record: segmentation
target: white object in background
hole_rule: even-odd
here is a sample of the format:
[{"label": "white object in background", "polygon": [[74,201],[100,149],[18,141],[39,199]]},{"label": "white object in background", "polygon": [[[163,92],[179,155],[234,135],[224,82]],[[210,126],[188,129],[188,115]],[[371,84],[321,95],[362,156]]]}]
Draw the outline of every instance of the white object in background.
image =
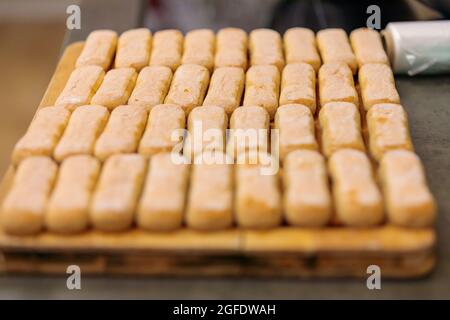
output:
[{"label": "white object in background", "polygon": [[404,22],[397,22],[389,23],[382,32],[384,39],[387,52],[393,69],[395,74],[407,74],[411,76],[418,74],[427,74],[450,73],[450,20],[444,20],[442,21]]}]

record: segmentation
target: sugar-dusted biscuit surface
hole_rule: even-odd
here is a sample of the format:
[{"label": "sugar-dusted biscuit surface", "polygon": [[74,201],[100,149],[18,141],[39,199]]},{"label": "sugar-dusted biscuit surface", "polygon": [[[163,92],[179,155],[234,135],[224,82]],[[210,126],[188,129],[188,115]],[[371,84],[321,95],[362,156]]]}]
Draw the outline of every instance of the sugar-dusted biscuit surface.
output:
[{"label": "sugar-dusted biscuit surface", "polygon": [[282,41],[280,34],[275,30],[260,28],[262,29],[256,29],[251,32],[249,38],[249,48],[250,62],[252,66],[261,65],[273,65],[277,67],[281,71],[285,63],[283,54]]},{"label": "sugar-dusted biscuit surface", "polygon": [[301,104],[306,106],[311,109],[311,111],[314,115],[316,108],[316,76],[313,67],[305,63],[293,63],[285,66],[282,73],[281,80],[281,89],[279,101],[279,105],[290,104]]},{"label": "sugar-dusted biscuit surface", "polygon": [[165,99],[165,104],[179,104],[187,114],[195,107],[202,105],[208,86],[210,77],[208,70],[203,66],[191,64],[185,64],[178,68],[175,73],[168,93]]},{"label": "sugar-dusted biscuit surface", "polygon": [[117,51],[115,59],[115,68],[121,68],[130,67],[135,69],[138,71],[148,65],[149,63],[152,41],[152,35],[149,29],[146,28],[130,29],[121,34],[118,40]]},{"label": "sugar-dusted biscuit surface", "polygon": [[76,62],[76,67],[78,68],[83,66],[94,65],[99,66],[105,70],[107,70],[111,64],[116,49],[117,41],[117,33],[111,30],[97,30],[90,33],[86,40],[84,47],[81,53]]},{"label": "sugar-dusted biscuit surface", "polygon": [[45,216],[45,224],[48,230],[59,233],[75,233],[83,231],[88,227],[89,219],[89,203],[98,177],[100,172],[100,162],[93,157],[86,155],[78,155],[67,158],[60,166],[57,180],[48,204]]},{"label": "sugar-dusted biscuit surface", "polygon": [[122,231],[127,229],[133,225],[135,210],[142,187],[145,175],[147,164],[145,158],[137,154],[118,154],[112,156],[105,162],[90,205],[90,221],[94,228],[104,231]]},{"label": "sugar-dusted biscuit surface", "polygon": [[180,228],[183,222],[185,202],[188,184],[189,174],[189,165],[181,158],[174,160],[172,153],[160,153],[151,157],[147,175],[137,211],[137,225],[141,228],[149,230],[165,231]]},{"label": "sugar-dusted biscuit surface", "polygon": [[64,108],[58,107],[46,107],[38,110],[27,131],[23,137],[18,141],[13,150],[12,156],[12,160],[15,165],[27,157],[39,155],[51,157],[55,148],[65,129],[70,117],[70,112]]},{"label": "sugar-dusted biscuit surface", "polygon": [[101,67],[93,65],[94,66],[86,66],[75,69],[71,74],[64,88],[58,97],[55,102],[55,106],[59,106],[64,107],[70,110],[73,110],[79,106],[89,104],[92,98],[100,86],[104,78],[105,72]]},{"label": "sugar-dusted biscuit surface", "polygon": [[215,41],[215,35],[213,31],[208,29],[197,29],[191,31],[186,34],[184,41],[184,50],[182,58],[182,64],[194,64],[201,65],[205,67],[211,72],[214,67]]},{"label": "sugar-dusted biscuit surface", "polygon": [[372,106],[366,114],[367,124],[369,132],[369,143],[371,154],[376,160],[380,160],[383,154],[388,151],[394,149],[413,150],[413,146],[411,140],[406,112],[402,106],[397,104],[377,104]]},{"label": "sugar-dusted biscuit surface", "polygon": [[286,220],[292,225],[307,227],[317,227],[322,226],[328,223],[331,217],[332,207],[325,161],[322,155],[316,151],[310,150],[297,150],[289,153],[285,160],[283,178],[284,191],[283,198],[283,207]]},{"label": "sugar-dusted biscuit surface", "polygon": [[140,139],[144,131],[147,122],[148,114],[145,107],[124,105],[115,108],[111,114],[105,128],[95,144],[95,156],[102,161],[115,154],[124,153],[132,153],[137,151]]},{"label": "sugar-dusted biscuit surface", "polygon": [[235,67],[222,67],[216,69],[212,75],[209,87],[205,98],[203,102],[203,106],[221,106],[229,116],[240,104],[244,89],[245,79],[245,75],[243,69]]},{"label": "sugar-dusted biscuit surface", "polygon": [[286,64],[299,63],[306,63],[312,66],[316,73],[319,69],[321,64],[321,60],[316,46],[315,34],[312,30],[305,28],[294,27],[289,29],[285,32],[283,37],[286,60]]},{"label": "sugar-dusted biscuit surface", "polygon": [[107,108],[97,105],[85,105],[77,108],[72,114],[69,120],[66,128],[59,142],[55,147],[53,155],[57,161],[61,161],[70,156],[75,155],[93,155],[95,143],[107,123],[109,116]]},{"label": "sugar-dusted biscuit surface", "polygon": [[350,35],[350,41],[358,63],[359,68],[368,63],[380,63],[389,65],[389,61],[387,56],[384,50],[383,45],[380,34],[375,30],[367,28],[360,28],[352,31]]},{"label": "sugar-dusted biscuit surface", "polygon": [[0,217],[1,219],[2,230],[9,234],[22,235],[26,235],[35,234],[41,231],[44,225],[44,216],[47,203],[57,175],[58,167],[50,158],[42,156],[34,156],[26,159],[20,163],[16,170],[12,186],[2,204]]},{"label": "sugar-dusted biscuit surface", "polygon": [[354,75],[357,70],[357,61],[355,56],[350,45],[348,37],[346,33],[343,29],[333,28],[320,30],[316,35],[317,43],[323,63],[343,63],[348,65],[351,70]]},{"label": "sugar-dusted biscuit surface", "polygon": [[177,30],[169,29],[159,31],[154,34],[153,41],[152,50],[150,60],[150,65],[165,66],[169,67],[173,71],[175,71],[181,63],[181,61],[183,50],[183,34]]},{"label": "sugar-dusted biscuit surface", "polygon": [[386,205],[388,219],[390,223],[404,227],[428,227],[433,224],[436,214],[436,203],[427,185],[424,170],[421,162],[418,156],[411,151],[403,150],[393,150],[386,153],[382,158],[379,169],[379,173]]},{"label": "sugar-dusted biscuit surface", "polygon": [[182,144],[183,130],[186,124],[186,117],[185,113],[181,107],[177,105],[165,104],[154,106],[150,112],[148,121],[138,149],[140,154],[147,156],[162,152],[171,152],[178,144]]},{"label": "sugar-dusted biscuit surface", "polygon": [[354,227],[367,227],[377,225],[383,221],[384,217],[382,198],[373,176],[371,164],[366,154],[358,150],[350,149],[342,149],[337,151],[331,156],[328,164],[329,172],[331,176],[333,188],[333,196],[337,219],[342,224]]},{"label": "sugar-dusted biscuit surface", "polygon": [[135,86],[128,101],[128,105],[137,105],[146,107],[150,109],[154,106],[163,103],[169,89],[173,74],[170,68],[165,66],[150,66],[142,69],[137,78]]},{"label": "sugar-dusted biscuit surface", "polygon": [[349,102],[359,106],[359,101],[358,94],[355,88],[353,76],[348,66],[342,63],[324,63],[320,69],[318,77],[319,84],[319,91],[320,105],[323,106],[327,103],[332,102]]},{"label": "sugar-dusted biscuit surface", "polygon": [[238,67],[243,69],[243,70],[247,69],[248,62],[247,61],[247,51],[248,41],[246,32],[244,30],[237,28],[224,28],[219,30],[217,34],[216,43],[215,68],[228,67]]}]

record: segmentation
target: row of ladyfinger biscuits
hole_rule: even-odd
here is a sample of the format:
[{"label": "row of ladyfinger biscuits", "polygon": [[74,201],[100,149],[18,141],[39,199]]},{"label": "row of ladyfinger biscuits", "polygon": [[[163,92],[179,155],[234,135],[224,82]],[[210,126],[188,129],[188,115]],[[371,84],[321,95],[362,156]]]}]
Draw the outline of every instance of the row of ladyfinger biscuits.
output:
[{"label": "row of ladyfinger biscuits", "polygon": [[[174,75],[168,67],[153,66],[142,69],[138,75],[133,68],[112,69],[105,74],[99,66],[88,66],[75,69],[70,76],[63,90],[56,100],[55,105],[65,107],[72,110],[81,105],[96,104],[112,109],[123,104],[137,105],[149,108],[162,103],[179,104],[187,114],[193,108],[200,105],[216,105],[224,108],[229,116],[239,105],[257,105],[264,107],[273,119],[278,105],[293,103],[305,104],[314,113],[316,109],[316,77],[313,67],[304,63],[286,64],[281,74],[275,66],[252,66],[245,74],[241,68],[225,67],[216,69],[211,78],[207,69],[198,65],[184,65],[178,68]],[[359,81],[361,89],[362,103],[367,111],[373,105],[379,103],[399,103],[400,99],[396,89],[392,70],[386,64],[366,64],[359,70]],[[350,68],[343,63],[326,63],[320,68],[318,76],[319,102],[321,106],[334,101],[344,101],[359,105],[359,98]]]},{"label": "row of ladyfinger biscuits", "polygon": [[[138,153],[148,156],[161,152],[172,151],[179,145],[179,152],[183,147],[186,154],[195,155],[207,148],[222,151],[228,150],[230,155],[235,155],[248,150],[269,150],[270,116],[264,108],[257,106],[245,106],[237,108],[232,114],[229,121],[226,113],[223,108],[215,106],[204,106],[194,108],[187,118],[181,106],[169,104],[154,106],[149,113],[145,107],[125,105],[117,107],[110,113],[105,107],[98,105],[81,106],[71,113],[67,109],[58,107],[47,107],[39,109],[26,133],[15,146],[12,156],[13,163],[18,164],[29,156],[42,155],[52,157],[59,162],[70,156],[81,154],[94,155],[102,161],[117,153]],[[365,147],[361,127],[360,115],[357,106],[348,102],[329,102],[322,107],[319,113],[320,143],[323,154],[329,157],[337,150],[344,148],[351,148],[364,151]],[[386,151],[397,149],[413,150],[408,125],[406,112],[400,104],[375,104],[366,115],[369,138],[369,148],[374,159],[379,160]],[[308,107],[298,104],[288,104],[277,108],[274,125],[278,132],[278,149],[272,144],[272,153],[277,152],[282,160],[291,151],[297,149],[319,150],[319,144],[315,136],[315,127],[313,115]],[[183,146],[182,141],[187,122],[188,133]],[[227,127],[230,127],[226,149]],[[252,133],[256,133],[254,139],[249,139]],[[221,137],[213,140],[212,134]]]},{"label": "row of ladyfinger biscuits", "polygon": [[285,64],[304,62],[309,64],[317,71],[321,64],[321,56],[324,63],[335,62],[346,63],[355,74],[357,68],[367,63],[389,63],[383,48],[380,36],[376,31],[364,28],[354,30],[350,36],[350,42],[344,30],[340,29],[327,29],[317,32],[317,42],[313,32],[305,28],[292,28],[286,31],[282,40],[278,32],[268,29],[256,29],[251,32],[248,40],[245,31],[235,28],[229,28],[221,29],[216,36],[212,30],[204,29],[193,30],[187,33],[184,39],[182,33],[176,30],[165,30],[156,32],[153,38],[151,32],[147,29],[143,28],[126,31],[118,38],[114,31],[106,30],[93,31],[88,37],[84,48],[76,63],[77,67],[89,65],[97,65],[106,70],[111,66],[115,53],[114,68],[131,67],[139,70],[148,65],[167,66],[174,71],[182,64],[195,64],[204,66],[211,71],[215,68],[227,66],[247,68],[247,48],[250,53],[250,65],[275,65],[280,71]]},{"label": "row of ladyfinger biscuits", "polygon": [[[370,161],[363,152],[351,149],[341,149],[332,155],[328,163],[328,170],[331,177],[333,193],[329,191],[327,170],[324,159],[318,152],[309,150],[295,150],[287,156],[282,177],[283,188],[279,187],[279,175],[260,175],[260,165],[241,164],[231,165],[224,162],[196,163],[191,166],[184,163],[176,163],[170,153],[160,153],[148,159],[136,154],[123,154],[110,157],[102,167],[97,159],[84,155],[69,157],[59,166],[49,158],[41,156],[30,157],[19,165],[11,189],[2,205],[1,221],[3,230],[12,234],[35,234],[46,228],[52,232],[69,233],[80,232],[90,226],[103,231],[122,231],[131,227],[134,222],[142,229],[161,231],[177,229],[184,223],[189,227],[202,230],[216,230],[231,227],[234,223],[243,228],[266,228],[277,227],[285,220],[292,225],[307,227],[319,227],[327,224],[333,219],[341,224],[354,227],[365,227],[377,225],[385,219],[382,198],[372,173]],[[379,172],[387,215],[388,222],[399,226],[418,227],[430,226],[434,217],[434,201],[426,185],[423,169],[417,156],[409,151],[396,150],[386,153],[381,162]]]}]

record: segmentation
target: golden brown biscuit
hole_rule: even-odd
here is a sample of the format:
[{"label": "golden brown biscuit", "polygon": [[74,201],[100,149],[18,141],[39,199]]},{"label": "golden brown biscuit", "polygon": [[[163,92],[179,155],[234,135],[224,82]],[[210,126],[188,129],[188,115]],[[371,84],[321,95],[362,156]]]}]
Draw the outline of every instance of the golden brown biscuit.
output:
[{"label": "golden brown biscuit", "polygon": [[70,112],[64,108],[56,107],[46,107],[38,110],[35,116],[25,134],[17,143],[14,148],[12,155],[12,160],[15,165],[27,157],[31,156],[42,155],[52,157],[54,149],[62,135],[66,127],[70,117]]},{"label": "golden brown biscuit", "polygon": [[281,222],[282,218],[281,205],[281,197],[279,187],[278,174],[266,175],[262,174],[262,164],[243,164],[239,163],[235,165],[235,179],[236,183],[235,204],[235,210],[237,222],[240,227],[247,228],[270,228],[278,226]]},{"label": "golden brown biscuit", "polygon": [[139,144],[139,142],[146,125],[148,113],[144,107],[123,105],[117,107],[113,110],[104,130],[98,139],[95,145],[95,156],[104,162],[111,155],[121,153],[131,153],[136,152]]},{"label": "golden brown biscuit", "polygon": [[95,143],[107,123],[109,116],[109,112],[105,107],[96,105],[79,106],[72,114],[69,120],[66,128],[62,136],[53,153],[54,157],[57,161],[61,161],[69,156],[76,155],[93,155]]},{"label": "golden brown biscuit", "polygon": [[214,162],[210,163],[203,161],[195,164],[192,169],[186,220],[188,227],[203,230],[212,230],[223,229],[231,226],[233,219],[233,166],[225,162]]},{"label": "golden brown biscuit", "polygon": [[390,150],[396,149],[413,150],[406,113],[401,105],[393,104],[377,104],[372,106],[367,113],[366,117],[369,133],[369,143],[371,154],[376,160],[380,160],[383,154]]},{"label": "golden brown biscuit", "polygon": [[195,107],[202,105],[209,83],[209,71],[204,67],[199,65],[187,64],[179,67],[175,73],[168,93],[165,99],[165,104],[179,104],[187,114]]},{"label": "golden brown biscuit", "polygon": [[[315,136],[315,131],[314,120],[312,115],[310,109],[303,105],[297,104],[287,104],[279,107],[275,117],[275,128],[279,130],[278,134],[279,136],[279,154],[281,159],[284,159],[289,152],[298,149],[305,149],[318,150],[318,145]],[[274,146],[272,146],[272,153],[273,151]]]},{"label": "golden brown biscuit", "polygon": [[325,162],[321,154],[316,151],[308,150],[297,150],[289,153],[285,159],[283,175],[284,194],[283,197],[283,206],[286,218],[289,224],[297,226],[308,227],[317,227],[325,225],[329,222],[331,215],[331,199],[328,184],[328,180]]},{"label": "golden brown biscuit", "polygon": [[267,152],[268,148],[268,140],[270,121],[269,115],[264,108],[257,106],[246,106],[237,108],[233,113],[230,119],[230,134],[227,149],[228,153],[234,157],[236,157],[242,153],[247,153],[248,151],[257,150]]},{"label": "golden brown biscuit", "polygon": [[389,65],[389,61],[387,56],[384,50],[380,34],[375,30],[367,28],[360,28],[352,31],[350,35],[350,41],[358,63],[359,68],[368,63],[380,63]]},{"label": "golden brown biscuit", "polygon": [[137,212],[137,222],[138,226],[145,229],[161,231],[172,230],[180,227],[183,221],[183,217],[189,174],[189,165],[173,161],[171,153],[160,153],[153,156],[150,160],[147,176]]},{"label": "golden brown biscuit", "polygon": [[383,206],[381,196],[373,176],[370,162],[367,156],[362,152],[358,150],[348,149],[342,149],[334,153],[329,160],[329,169],[333,185],[333,196],[338,220],[343,224],[354,227],[367,227],[379,224],[383,219]]},{"label": "golden brown biscuit", "polygon": [[317,44],[324,64],[325,63],[343,63],[348,65],[354,75],[357,70],[357,62],[355,56],[352,51],[347,34],[343,29],[331,28],[322,30],[317,33]]},{"label": "golden brown biscuit", "polygon": [[84,66],[93,65],[100,66],[103,70],[107,70],[111,64],[116,49],[117,41],[117,33],[111,30],[97,30],[92,32],[91,32],[87,38],[82,51],[76,62],[76,67],[78,68]]},{"label": "golden brown biscuit", "polygon": [[216,48],[215,63],[215,68],[228,67],[241,67],[244,71],[247,67],[247,35],[245,31],[241,29],[235,28],[224,28],[219,30],[217,34]]},{"label": "golden brown biscuit", "polygon": [[328,157],[332,155],[337,150],[345,148],[350,148],[365,151],[364,143],[362,138],[361,129],[360,115],[357,107],[353,104],[345,102],[333,102],[327,104],[320,110],[319,117],[319,121],[322,134],[321,136],[322,152]]},{"label": "golden brown biscuit", "polygon": [[65,107],[70,110],[73,110],[79,106],[90,104],[92,98],[102,83],[105,73],[101,67],[97,66],[86,66],[75,69],[71,74],[63,90],[55,101],[55,106]]},{"label": "golden brown biscuit", "polygon": [[45,217],[45,224],[48,229],[53,232],[64,233],[74,233],[83,231],[87,228],[89,219],[89,205],[91,196],[100,171],[100,164],[98,160],[88,155],[79,155],[67,158],[61,165],[54,189],[48,204]]},{"label": "golden brown biscuit", "polygon": [[301,104],[307,106],[314,115],[316,108],[316,76],[313,68],[309,64],[303,63],[295,63],[286,65],[282,72],[281,83],[281,91],[279,101],[279,105],[290,104]]},{"label": "golden brown biscuit", "polygon": [[129,228],[133,222],[134,218],[134,213],[144,180],[147,163],[144,157],[136,154],[119,154],[111,156],[104,164],[90,207],[90,220],[94,228],[104,231],[121,231]]},{"label": "golden brown biscuit", "polygon": [[180,143],[179,135],[177,133],[182,134],[179,131],[185,128],[186,117],[182,108],[177,105],[166,105],[158,105],[152,108],[150,112],[148,123],[139,145],[139,153],[146,156],[152,155],[161,152],[169,152],[173,150],[176,145]]},{"label": "golden brown biscuit", "polygon": [[353,76],[347,65],[340,63],[324,63],[320,69],[318,78],[319,84],[319,89],[320,105],[323,106],[330,102],[349,102],[359,106],[359,101],[358,94],[355,88]]},{"label": "golden brown biscuit", "polygon": [[182,64],[193,64],[200,65],[205,67],[211,72],[214,67],[215,39],[215,35],[213,31],[208,29],[198,29],[190,31],[186,34],[184,42],[184,52],[182,58]]},{"label": "golden brown biscuit", "polygon": [[177,30],[169,30],[156,31],[153,38],[153,43],[150,61],[150,65],[154,65],[165,66],[169,67],[173,71],[175,71],[181,63],[181,59],[183,50],[183,36],[181,32]]},{"label": "golden brown biscuit", "polygon": [[120,105],[126,104],[134,87],[136,81],[137,75],[136,71],[132,68],[120,68],[118,69],[113,69],[107,72],[101,85],[93,97],[92,96],[91,104],[101,105],[106,107],[111,110]]},{"label": "golden brown biscuit", "polygon": [[42,156],[34,156],[28,158],[21,162],[16,171],[13,183],[2,205],[1,216],[1,223],[3,231],[10,234],[25,235],[38,233],[42,228],[44,224],[44,215],[47,202],[57,174],[58,167],[50,158]]},{"label": "golden brown biscuit", "polygon": [[149,64],[150,55],[152,40],[152,35],[149,29],[145,28],[139,28],[126,31],[119,36],[117,51],[115,61],[115,68],[123,68],[130,67],[135,69],[138,71],[140,70]]},{"label": "golden brown biscuit", "polygon": [[283,53],[281,36],[277,31],[269,29],[262,29],[254,29],[250,34],[249,42],[250,60],[252,66],[261,65],[273,65],[277,67],[280,72],[283,68],[285,63]]},{"label": "golden brown biscuit", "polygon": [[395,80],[392,71],[388,65],[382,64],[366,64],[361,67],[358,76],[362,99],[365,110],[369,110],[373,105],[381,103],[389,103],[400,104],[400,98],[395,86]]},{"label": "golden brown biscuit", "polygon": [[315,36],[313,31],[309,29],[305,28],[299,28],[297,27],[288,29],[284,34],[283,38],[284,42],[284,47],[286,58],[286,64],[299,63],[306,63],[311,65],[316,73],[319,69],[321,64],[321,60],[318,52],[316,46]]},{"label": "golden brown biscuit", "polygon": [[259,65],[257,66],[253,66],[248,69],[246,76],[245,92],[243,102],[243,106],[260,106],[266,109],[272,120],[275,115],[276,109],[278,108],[278,104],[280,85],[280,73],[276,67],[267,65],[265,66]]},{"label": "golden brown biscuit", "polygon": [[436,214],[436,206],[435,201],[427,186],[425,174],[420,160],[417,155],[410,151],[402,150],[394,150],[386,152],[381,160],[379,169],[380,179],[382,183],[388,218],[391,223],[405,227],[428,227],[432,225]]},{"label": "golden brown biscuit", "polygon": [[193,109],[189,115],[188,120],[188,135],[183,149],[185,156],[190,155],[192,160],[196,155],[205,151],[224,152],[225,150],[226,130],[228,126],[228,118],[223,108],[216,106],[201,106]]},{"label": "golden brown biscuit", "polygon": [[172,78],[172,72],[169,67],[161,66],[149,66],[142,69],[138,76],[135,87],[128,101],[128,105],[137,105],[145,107],[149,109],[156,105],[163,103],[169,89]]},{"label": "golden brown biscuit", "polygon": [[243,69],[234,67],[222,67],[215,70],[212,76],[207,94],[203,103],[204,106],[219,106],[223,108],[228,115],[231,115],[234,110],[240,105],[241,99],[243,93],[245,81],[245,76]]}]

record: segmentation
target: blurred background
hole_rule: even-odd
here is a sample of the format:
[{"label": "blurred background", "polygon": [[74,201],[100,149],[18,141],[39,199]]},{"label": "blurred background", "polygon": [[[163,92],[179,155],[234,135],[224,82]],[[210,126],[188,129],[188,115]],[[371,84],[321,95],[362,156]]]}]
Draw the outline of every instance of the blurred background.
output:
[{"label": "blurred background", "polygon": [[[383,27],[390,21],[440,19],[450,17],[450,0],[393,0],[387,1],[361,0],[357,1],[341,0],[131,0],[123,1],[111,0],[0,0],[0,93],[2,100],[0,111],[0,172],[2,176],[9,163],[9,155],[15,143],[25,131],[45,90],[63,47],[71,42],[84,39],[91,30],[98,28],[113,28],[119,32],[134,27],[145,25],[153,31],[166,28],[178,28],[185,32],[195,28],[205,27],[215,29],[227,26],[240,27],[248,31],[261,27],[273,28],[282,33],[289,27],[298,26],[305,26],[316,30],[328,27],[343,27],[348,31],[366,24],[368,6],[375,4],[381,8],[381,23]],[[72,4],[78,4],[81,8],[81,30],[66,30],[66,8]]]}]

